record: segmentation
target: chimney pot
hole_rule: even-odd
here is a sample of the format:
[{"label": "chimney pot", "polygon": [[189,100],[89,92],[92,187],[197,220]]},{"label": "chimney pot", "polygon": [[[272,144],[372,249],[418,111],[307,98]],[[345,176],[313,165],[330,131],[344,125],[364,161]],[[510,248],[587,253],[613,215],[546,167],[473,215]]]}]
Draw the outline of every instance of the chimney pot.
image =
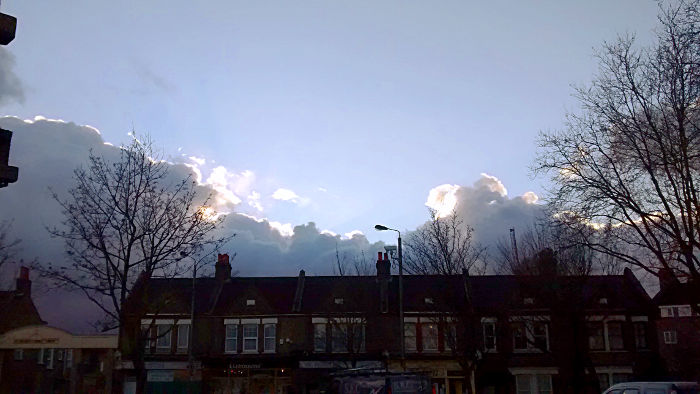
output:
[{"label": "chimney pot", "polygon": [[378,255],[377,260],[380,261],[382,260],[382,252],[380,251],[376,253],[378,253]]},{"label": "chimney pot", "polygon": [[29,280],[29,269],[30,268],[22,266],[24,267],[20,267],[19,279]]},{"label": "chimney pot", "polygon": [[29,278],[29,267],[20,267],[19,277],[16,280],[16,293],[18,296],[23,295],[31,296],[31,281]]},{"label": "chimney pot", "polygon": [[229,254],[218,254],[218,258],[215,267],[215,278],[219,281],[225,281],[231,278],[231,266],[229,260]]}]

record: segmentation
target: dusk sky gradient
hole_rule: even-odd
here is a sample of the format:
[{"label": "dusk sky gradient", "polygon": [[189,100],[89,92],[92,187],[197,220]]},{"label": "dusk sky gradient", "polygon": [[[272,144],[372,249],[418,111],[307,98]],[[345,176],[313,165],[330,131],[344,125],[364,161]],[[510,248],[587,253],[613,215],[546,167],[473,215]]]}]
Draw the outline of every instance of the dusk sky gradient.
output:
[{"label": "dusk sky gradient", "polygon": [[[532,179],[527,169],[534,155],[534,139],[538,131],[562,127],[566,110],[577,110],[570,84],[585,84],[597,69],[592,50],[619,33],[635,32],[643,43],[656,23],[657,3],[641,0],[568,2],[556,1],[306,1],[292,2],[188,1],[34,1],[4,0],[1,10],[19,18],[17,38],[7,49],[15,58],[15,72],[24,85],[24,101],[4,102],[0,114],[29,119],[39,115],[98,127],[105,141],[120,144],[132,128],[141,133],[149,132],[168,158],[184,154],[207,160],[201,167],[205,180],[216,166],[223,166],[232,180],[250,183],[239,190],[260,193],[261,213],[249,204],[242,211],[292,225],[314,221],[319,227],[339,234],[360,230],[373,240],[393,238],[371,230],[376,221],[402,229],[414,228],[428,218],[424,205],[429,191],[440,184],[471,185],[483,172],[499,178],[513,197],[529,191],[542,195],[542,180]],[[300,199],[285,201],[271,198],[280,187],[294,192]]]}]

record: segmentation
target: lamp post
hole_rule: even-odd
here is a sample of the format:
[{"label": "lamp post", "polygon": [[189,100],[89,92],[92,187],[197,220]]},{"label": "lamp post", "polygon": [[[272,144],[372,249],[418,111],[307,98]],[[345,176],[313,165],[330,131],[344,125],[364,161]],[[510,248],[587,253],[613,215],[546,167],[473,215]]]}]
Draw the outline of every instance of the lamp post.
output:
[{"label": "lamp post", "polygon": [[402,245],[401,234],[399,230],[393,229],[379,224],[374,227],[377,231],[394,231],[398,233],[398,250],[399,272],[399,314],[401,339],[400,342],[401,360],[402,366],[404,366],[405,360],[405,343],[403,297],[403,272],[402,249]]}]

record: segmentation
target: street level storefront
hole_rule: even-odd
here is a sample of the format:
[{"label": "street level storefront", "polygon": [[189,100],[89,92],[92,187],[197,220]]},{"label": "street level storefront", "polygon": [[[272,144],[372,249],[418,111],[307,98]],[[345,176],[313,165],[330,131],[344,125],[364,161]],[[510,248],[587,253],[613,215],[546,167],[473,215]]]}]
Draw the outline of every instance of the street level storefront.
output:
[{"label": "street level storefront", "polygon": [[[462,394],[468,389],[464,386],[470,382],[465,379],[463,371],[458,362],[451,360],[405,360],[405,371],[422,372],[430,376],[433,390],[437,394]],[[404,372],[404,368],[399,360],[393,360],[389,362],[389,372]]]},{"label": "street level storefront", "polygon": [[269,358],[261,357],[248,359],[212,358],[204,361],[205,368],[202,373],[204,383],[203,388],[205,393],[220,394],[241,394],[245,393],[266,394],[285,394],[295,392],[293,388],[293,375],[296,365],[292,359],[283,357],[277,358]]},{"label": "street level storefront", "polygon": [[56,393],[60,394],[85,393],[97,393],[112,392],[112,374],[114,355],[117,345],[117,335],[75,335],[60,329],[43,325],[20,327],[0,335],[0,393]]}]

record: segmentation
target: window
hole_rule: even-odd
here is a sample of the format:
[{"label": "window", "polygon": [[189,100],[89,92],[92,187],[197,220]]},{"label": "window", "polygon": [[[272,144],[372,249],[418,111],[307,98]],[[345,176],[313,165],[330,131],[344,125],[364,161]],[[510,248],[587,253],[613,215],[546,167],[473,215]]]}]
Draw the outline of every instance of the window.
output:
[{"label": "window", "polygon": [[352,330],[352,348],[353,352],[365,352],[365,324],[355,323],[350,326]]},{"label": "window", "polygon": [[438,351],[438,327],[437,323],[426,323],[421,324],[421,328],[422,350],[425,351]]},{"label": "window", "polygon": [[65,362],[64,367],[66,368],[70,368],[72,367],[73,353],[73,349],[67,349],[65,353]]},{"label": "window", "polygon": [[426,297],[424,300],[426,304],[433,304],[433,298]]},{"label": "window", "polygon": [[347,324],[336,324],[332,326],[331,334],[332,338],[331,339],[332,351],[336,353],[341,353],[348,352],[348,345]]},{"label": "window", "polygon": [[62,361],[63,359],[64,350],[62,349],[57,349],[56,352],[56,358],[58,361]]},{"label": "window", "polygon": [[516,375],[516,390],[518,394],[552,394],[552,386],[551,375],[541,375]]},{"label": "window", "polygon": [[179,324],[177,331],[177,352],[186,352],[189,346],[189,342],[190,324]]},{"label": "window", "polygon": [[674,316],[673,309],[672,307],[660,307],[661,317],[672,317]]},{"label": "window", "polygon": [[37,363],[41,365],[45,364],[44,363],[44,357],[45,349],[41,348],[40,350],[39,348],[39,353],[37,359]]},{"label": "window", "polygon": [[457,330],[456,324],[452,323],[447,323],[444,327],[444,346],[445,350],[449,351],[453,350],[457,348],[458,341]]},{"label": "window", "polygon": [[548,337],[547,333],[548,329],[547,323],[543,322],[532,322],[532,326],[534,345],[535,349],[545,350],[549,350],[548,341]]},{"label": "window", "polygon": [[592,350],[605,350],[604,330],[602,322],[587,322],[588,337],[589,349]]},{"label": "window", "polygon": [[417,351],[416,330],[416,323],[404,323],[404,339],[405,347],[406,351]]},{"label": "window", "polygon": [[525,326],[524,322],[518,322],[512,324],[513,346],[514,350],[524,350],[528,349],[528,344]]},{"label": "window", "polygon": [[484,322],[483,324],[484,346],[485,351],[496,351],[496,323],[492,321],[490,322]]},{"label": "window", "polygon": [[647,322],[634,322],[635,347],[638,349],[648,349],[647,340]]},{"label": "window", "polygon": [[152,338],[153,338],[152,332],[150,328],[150,325],[142,325],[141,330],[141,334],[143,337],[144,349],[145,353],[150,353],[152,348],[155,344]]},{"label": "window", "polygon": [[22,361],[23,359],[23,349],[15,349],[14,352],[14,360],[17,361]]},{"label": "window", "polygon": [[338,305],[343,305],[344,301],[344,299],[342,298],[335,298],[334,301],[335,304]]},{"label": "window", "polygon": [[325,323],[313,324],[314,330],[314,352],[326,352],[327,350],[326,345],[327,347],[326,325]]},{"label": "window", "polygon": [[255,306],[256,304],[256,303],[255,299],[247,299],[246,301],[246,305],[249,306]]},{"label": "window", "polygon": [[232,324],[226,324],[225,327],[225,353],[234,353],[238,351],[238,325]]},{"label": "window", "polygon": [[623,373],[613,373],[612,376],[612,384],[624,383],[627,382],[632,381],[633,376],[631,374]]},{"label": "window", "polygon": [[276,324],[265,324],[263,329],[264,333],[264,352],[275,352],[276,332]]},{"label": "window", "polygon": [[243,324],[243,352],[254,352],[258,350],[258,324]]},{"label": "window", "polygon": [[534,304],[534,298],[528,297],[526,298],[524,298],[523,303],[526,305],[530,305]]},{"label": "window", "polygon": [[664,343],[667,344],[676,344],[677,342],[677,333],[674,329],[673,331],[664,331],[663,336],[664,334]]},{"label": "window", "polygon": [[608,299],[606,298],[600,298],[599,301],[600,304],[603,305],[607,305],[608,303]]},{"label": "window", "polygon": [[171,338],[172,328],[170,325],[162,324],[157,325],[156,351],[163,352],[171,352]]},{"label": "window", "polygon": [[54,350],[52,347],[51,349],[47,349],[44,353],[45,358],[44,362],[47,369],[53,369],[54,355]]},{"label": "window", "polygon": [[622,330],[622,322],[616,321],[607,322],[607,329],[609,349],[612,350],[620,350],[624,349],[624,344]]},{"label": "window", "polygon": [[688,317],[692,315],[692,313],[690,305],[685,305],[683,306],[679,306],[677,310],[678,310],[678,317]]}]

